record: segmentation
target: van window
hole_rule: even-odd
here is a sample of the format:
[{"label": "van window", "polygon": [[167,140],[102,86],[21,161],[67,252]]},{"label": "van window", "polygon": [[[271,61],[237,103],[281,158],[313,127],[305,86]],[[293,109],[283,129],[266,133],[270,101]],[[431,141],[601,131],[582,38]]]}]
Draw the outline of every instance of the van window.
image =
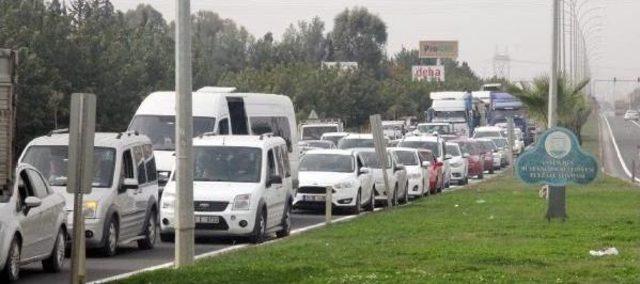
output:
[{"label": "van window", "polygon": [[[137,131],[149,137],[155,150],[175,150],[175,132],[176,120],[175,116],[163,116],[141,115],[136,115],[133,119],[128,129]],[[215,118],[209,117],[193,117],[193,136],[196,137],[204,133],[213,131],[215,126]]]},{"label": "van window", "polygon": [[146,170],[146,174],[148,182],[155,182],[157,179],[157,171],[155,162],[155,158],[153,155],[153,150],[151,144],[147,144],[143,146],[144,151],[144,155]]},{"label": "van window", "polygon": [[46,184],[40,175],[36,172],[32,170],[27,170],[31,186],[36,197],[43,199],[47,197],[50,193],[47,190],[47,186]]},{"label": "van window", "polygon": [[275,147],[274,149],[275,157],[277,162],[278,170],[277,168],[278,174],[279,176],[284,177],[283,172],[284,174],[284,167],[282,151],[280,147]]},{"label": "van window", "polygon": [[277,171],[274,156],[273,150],[269,150],[267,154],[267,177],[268,179],[273,176],[277,176]]},{"label": "van window", "polygon": [[135,165],[136,163],[138,178],[138,183],[141,184],[145,184],[147,181],[146,169],[145,167],[143,151],[141,146],[135,146],[134,148],[133,146],[134,159]]},{"label": "van window", "polygon": [[123,154],[123,160],[122,171],[121,175],[125,178],[133,178],[135,177],[133,167],[133,161],[131,156],[131,152],[130,150],[126,150]]},{"label": "van window", "polygon": [[218,133],[221,135],[228,135],[229,133],[228,119],[226,118],[221,120],[220,120],[218,128]]},{"label": "van window", "polygon": [[288,154],[284,146],[281,146],[281,152],[284,165],[284,171],[285,177],[290,177],[291,175],[290,161],[289,160]]},{"label": "van window", "polygon": [[275,136],[283,138],[286,142],[289,153],[293,151],[292,144],[291,130],[288,118],[286,117],[251,117],[250,120],[252,133],[255,135],[260,135],[266,133],[271,133]]}]

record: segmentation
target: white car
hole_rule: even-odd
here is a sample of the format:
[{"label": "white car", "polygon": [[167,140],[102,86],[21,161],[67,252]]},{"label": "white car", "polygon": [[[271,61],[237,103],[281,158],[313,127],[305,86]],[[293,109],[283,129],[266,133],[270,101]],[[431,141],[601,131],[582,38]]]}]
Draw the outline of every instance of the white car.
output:
[{"label": "white car", "polygon": [[338,149],[342,149],[347,150],[345,149],[364,148],[374,148],[374,142],[372,134],[349,134],[341,139],[338,143]]},{"label": "white car", "polygon": [[463,155],[459,145],[456,143],[446,143],[446,154],[449,159],[449,163],[451,170],[451,178],[452,182],[455,182],[460,185],[464,185],[468,184],[468,163],[467,156]]},{"label": "white car", "polygon": [[[195,229],[195,236],[216,236],[249,237],[251,242],[259,243],[267,239],[270,234],[275,232],[278,238],[289,235],[291,227],[292,181],[292,171],[287,154],[287,145],[284,139],[267,135],[257,136],[204,136],[193,139],[194,171],[194,182],[193,186]],[[174,240],[176,218],[175,205],[176,183],[173,172],[171,179],[165,188],[161,202],[161,240],[170,242]]]},{"label": "white car", "polygon": [[505,137],[503,128],[496,126],[488,126],[484,127],[479,127],[475,128],[472,138],[476,139],[483,138],[497,138],[497,137],[501,138]]},{"label": "white car", "polygon": [[493,170],[498,170],[502,168],[502,164],[503,156],[502,151],[500,151],[498,146],[496,145],[492,139],[475,139],[480,143],[486,148],[491,150],[493,158]]},{"label": "white car", "polygon": [[625,114],[624,115],[624,120],[633,120],[635,121],[640,120],[640,114],[638,111],[634,110],[627,110]]},{"label": "white car", "polygon": [[16,170],[16,182],[10,189],[0,190],[0,262],[1,280],[14,281],[18,280],[21,265],[41,261],[44,269],[49,272],[58,272],[62,269],[65,256],[65,245],[68,233],[65,221],[66,215],[64,210],[65,200],[63,196],[54,192],[36,169],[28,164],[19,164]]},{"label": "white car", "polygon": [[[103,256],[112,256],[116,254],[118,246],[135,241],[140,249],[152,249],[155,245],[158,232],[158,202],[159,198],[158,177],[153,149],[149,138],[136,132],[124,133],[95,133],[94,141],[94,174],[91,193],[84,196],[83,208],[85,224],[86,248],[97,248]],[[71,230],[73,223],[73,203],[74,195],[66,192],[68,150],[69,134],[60,132],[37,138],[30,142],[23,152],[20,161],[32,165],[39,170],[51,185],[54,191],[63,195],[66,199],[67,227]]]},{"label": "white car", "polygon": [[443,163],[443,178],[444,176],[443,185],[445,188],[449,188],[451,183],[451,170],[449,158],[451,158],[446,156],[445,140],[438,136],[421,136],[419,137],[408,137],[404,139],[399,143],[398,142],[398,147],[412,148],[417,149],[423,149],[430,150],[437,159],[437,161]]},{"label": "white car", "polygon": [[338,145],[340,140],[350,134],[347,132],[328,132],[323,134],[322,135],[320,139],[320,140],[327,141],[332,141],[336,146]]},{"label": "white car", "polygon": [[[408,192],[408,182],[406,168],[400,164],[388,149],[386,172],[387,170],[388,182],[393,189],[392,202],[395,204],[408,202],[409,195]],[[377,154],[374,149],[356,149],[356,151],[363,161],[365,166],[371,169],[374,178],[375,188],[374,192],[375,200],[384,203],[388,202],[387,195],[387,191],[385,186],[381,164],[378,159]]]},{"label": "white car", "polygon": [[491,138],[498,148],[500,154],[501,160],[501,167],[505,167],[507,166],[509,162],[508,158],[510,153],[509,145],[507,139],[505,138]]},{"label": "white car", "polygon": [[364,166],[362,159],[352,150],[311,150],[301,160],[299,171],[300,185],[293,203],[294,208],[325,208],[327,187],[332,190],[332,208],[346,208],[353,214],[359,214],[363,207],[372,212],[375,206],[374,193],[374,181],[370,169]]},{"label": "white car", "polygon": [[397,161],[404,166],[407,173],[409,196],[414,197],[420,197],[427,194],[429,187],[429,173],[427,167],[422,165],[418,150],[411,148],[390,148]]}]

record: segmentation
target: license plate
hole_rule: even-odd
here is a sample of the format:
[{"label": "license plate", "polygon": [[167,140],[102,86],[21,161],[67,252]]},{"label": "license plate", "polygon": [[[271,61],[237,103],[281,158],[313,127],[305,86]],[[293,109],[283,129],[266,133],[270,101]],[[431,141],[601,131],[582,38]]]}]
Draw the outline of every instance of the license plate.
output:
[{"label": "license plate", "polygon": [[304,195],[303,197],[303,201],[325,201],[325,196],[319,196],[321,195],[316,196],[312,195]]},{"label": "license plate", "polygon": [[195,223],[214,224],[218,224],[219,222],[219,217],[217,216],[195,216]]}]

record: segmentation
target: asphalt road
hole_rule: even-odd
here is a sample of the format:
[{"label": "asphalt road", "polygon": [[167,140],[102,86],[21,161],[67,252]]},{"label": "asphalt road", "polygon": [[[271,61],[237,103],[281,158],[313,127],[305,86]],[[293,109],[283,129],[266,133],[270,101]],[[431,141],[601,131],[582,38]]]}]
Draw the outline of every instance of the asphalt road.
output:
[{"label": "asphalt road", "polygon": [[615,116],[611,113],[603,113],[600,123],[601,131],[601,138],[603,150],[603,164],[605,172],[614,176],[625,179],[629,179],[635,160],[636,166],[636,177],[640,172],[640,152],[638,148],[640,145],[640,123],[633,121],[625,121],[622,116]]},{"label": "asphalt road", "polygon": [[[159,240],[156,246],[153,250],[139,250],[135,244],[120,247],[116,256],[109,258],[100,257],[90,252],[87,253],[87,282],[94,281],[164,264],[173,261],[174,251],[174,247],[173,243],[164,243]],[[45,283],[49,284],[58,283],[69,283],[70,279],[70,260],[66,258],[64,270],[59,273],[45,273],[40,263],[34,263],[21,268],[20,280],[16,283]],[[299,229],[322,223],[325,221],[324,211],[295,211],[292,215],[292,226],[293,230]],[[242,241],[224,240],[201,239],[196,241],[196,255],[212,252],[232,247],[233,245],[247,243]],[[496,171],[496,174],[490,175],[485,173],[485,180],[495,177],[500,173]],[[455,191],[462,188],[457,186],[452,186],[447,192]],[[333,219],[341,218],[348,215],[343,215],[339,213],[333,215]],[[480,180],[470,179],[470,184],[481,182]]]}]

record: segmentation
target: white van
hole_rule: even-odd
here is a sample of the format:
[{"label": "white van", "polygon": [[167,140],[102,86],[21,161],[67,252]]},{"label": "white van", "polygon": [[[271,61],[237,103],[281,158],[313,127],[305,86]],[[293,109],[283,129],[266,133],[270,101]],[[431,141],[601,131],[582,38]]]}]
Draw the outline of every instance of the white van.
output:
[{"label": "white van", "polygon": [[[150,140],[146,136],[131,132],[126,133],[95,133],[94,144],[94,175],[91,193],[84,196],[83,212],[85,220],[85,232],[87,248],[98,248],[104,256],[115,256],[118,245],[136,241],[141,250],[154,248],[158,231],[158,187],[157,174],[154,156]],[[73,202],[74,196],[66,191],[69,134],[65,133],[56,133],[37,138],[30,142],[22,153],[20,161],[30,164],[39,170],[55,192],[62,194],[66,200],[65,209],[68,213],[67,227],[71,232],[73,223]]]},{"label": "white van", "polygon": [[[292,172],[289,163],[286,140],[266,134],[261,136],[223,136],[207,135],[194,139],[194,186],[193,190],[194,202],[195,230],[196,236],[247,236],[254,242],[261,242],[266,239],[268,234],[275,232],[278,237],[288,236],[291,228],[292,188]],[[161,202],[161,240],[171,242],[175,238],[175,202],[176,184],[172,173],[171,181],[166,185]]]},{"label": "white van", "polygon": [[[286,141],[290,162],[292,167],[294,184],[297,184],[298,144],[298,134],[294,108],[290,98],[283,95],[251,93],[233,93],[234,88],[205,87],[192,93],[193,103],[193,137],[198,136],[211,131],[220,135],[257,135],[268,133],[281,137]],[[175,117],[176,113],[175,92],[154,92],[145,98],[136,112],[129,126],[128,130],[135,130],[149,137],[153,145],[162,187],[167,182],[175,161],[173,154],[175,150]]]}]

